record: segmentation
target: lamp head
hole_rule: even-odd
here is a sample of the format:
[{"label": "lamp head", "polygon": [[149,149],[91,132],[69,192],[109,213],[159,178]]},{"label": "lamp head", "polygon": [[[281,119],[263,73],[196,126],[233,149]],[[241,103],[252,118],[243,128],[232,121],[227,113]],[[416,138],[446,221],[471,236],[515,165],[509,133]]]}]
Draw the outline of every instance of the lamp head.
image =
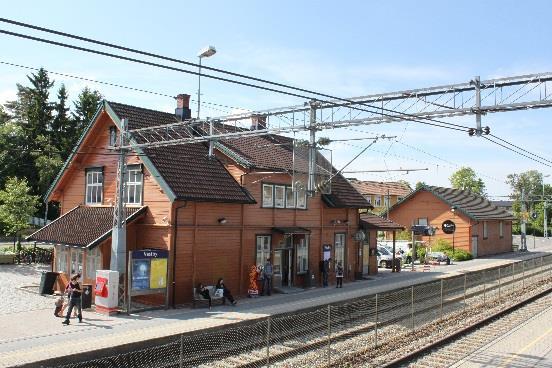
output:
[{"label": "lamp head", "polygon": [[213,46],[208,46],[204,48],[198,53],[198,57],[200,58],[209,57],[213,56],[216,52],[216,48]]}]

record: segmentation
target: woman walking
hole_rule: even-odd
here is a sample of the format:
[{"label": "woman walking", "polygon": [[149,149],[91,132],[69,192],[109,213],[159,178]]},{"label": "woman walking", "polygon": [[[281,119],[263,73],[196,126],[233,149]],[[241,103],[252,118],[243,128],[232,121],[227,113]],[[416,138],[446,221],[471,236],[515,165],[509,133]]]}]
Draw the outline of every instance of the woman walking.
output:
[{"label": "woman walking", "polygon": [[66,325],[70,325],[70,319],[71,313],[74,307],[78,308],[77,309],[77,316],[79,320],[79,323],[82,322],[82,302],[81,298],[82,294],[82,290],[79,281],[81,275],[77,273],[71,277],[71,280],[68,287],[69,301],[68,305],[69,305],[66,315],[65,319],[62,323]]}]

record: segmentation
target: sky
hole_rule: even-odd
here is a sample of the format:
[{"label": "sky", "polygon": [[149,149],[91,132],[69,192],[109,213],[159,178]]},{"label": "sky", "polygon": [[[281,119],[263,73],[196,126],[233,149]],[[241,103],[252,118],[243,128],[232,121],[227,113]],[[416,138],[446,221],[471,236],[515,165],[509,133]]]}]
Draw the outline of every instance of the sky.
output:
[{"label": "sky", "polygon": [[[484,79],[552,71],[552,48],[548,47],[552,34],[552,3],[548,1],[468,1],[456,2],[434,1],[281,1],[273,2],[247,1],[102,1],[86,2],[64,1],[27,3],[1,0],[2,17],[190,61],[196,63],[198,51],[208,45],[214,45],[218,51],[213,57],[203,60],[204,64],[346,98],[370,94],[467,82],[477,75]],[[464,133],[407,122],[357,127],[353,130],[330,130],[319,134],[336,139],[366,137],[375,134],[396,135],[398,142],[379,140],[348,166],[347,170],[426,169],[421,171],[346,174],[362,180],[424,182],[433,185],[450,186],[450,175],[463,166],[471,167],[484,180],[489,196],[505,196],[512,192],[505,181],[508,174],[534,170],[549,174],[551,169],[479,138]],[[10,63],[152,91],[171,96],[181,93],[197,96],[197,76],[190,75],[43,44],[0,34],[0,103],[15,99],[16,83],[27,84],[26,76],[31,70],[3,64]],[[483,126],[489,125],[493,133],[545,158],[552,158],[552,148],[547,137],[552,136],[552,109],[492,114],[483,117]],[[246,109],[255,110],[302,104],[302,99],[201,78],[202,100],[230,107],[214,109],[201,106],[202,116],[219,116]],[[92,83],[52,74],[56,89],[64,82],[73,100],[86,85],[100,91],[108,100],[170,112],[174,111],[175,103],[173,98]],[[369,143],[364,140],[331,143],[333,165],[340,169]],[[67,42],[63,38],[0,23],[0,28]],[[475,126],[474,115],[442,120]]]}]

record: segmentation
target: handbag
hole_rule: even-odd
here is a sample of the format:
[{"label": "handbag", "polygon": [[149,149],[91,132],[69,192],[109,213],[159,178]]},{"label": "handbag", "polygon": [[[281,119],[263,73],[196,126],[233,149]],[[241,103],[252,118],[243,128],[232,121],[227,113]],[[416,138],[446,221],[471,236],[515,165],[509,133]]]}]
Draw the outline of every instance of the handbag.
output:
[{"label": "handbag", "polygon": [[216,289],[215,292],[214,296],[218,298],[222,298],[224,294],[224,290],[222,289]]}]

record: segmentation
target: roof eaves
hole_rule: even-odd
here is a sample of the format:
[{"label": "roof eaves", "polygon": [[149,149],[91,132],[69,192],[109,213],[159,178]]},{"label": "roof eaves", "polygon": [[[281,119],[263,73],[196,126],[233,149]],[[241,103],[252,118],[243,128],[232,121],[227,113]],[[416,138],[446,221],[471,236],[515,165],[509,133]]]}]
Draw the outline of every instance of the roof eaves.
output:
[{"label": "roof eaves", "polygon": [[[150,159],[143,150],[143,149],[139,147],[134,147],[137,143],[132,137],[130,140],[130,145],[132,145],[137,154],[139,154],[142,161],[148,170],[156,180],[163,190],[171,202],[175,202],[176,196],[174,192],[162,176]],[[104,101],[105,109],[108,114],[120,130],[122,130],[122,126],[121,121],[117,115],[114,111],[109,105],[108,101]]]},{"label": "roof eaves", "polygon": [[73,159],[75,155],[83,141],[85,136],[86,136],[91,128],[94,124],[106,104],[106,100],[102,100],[97,109],[93,117],[84,130],[76,144],[60,170],[44,196],[45,203],[47,202],[50,195],[51,194],[63,175],[69,164]]}]

